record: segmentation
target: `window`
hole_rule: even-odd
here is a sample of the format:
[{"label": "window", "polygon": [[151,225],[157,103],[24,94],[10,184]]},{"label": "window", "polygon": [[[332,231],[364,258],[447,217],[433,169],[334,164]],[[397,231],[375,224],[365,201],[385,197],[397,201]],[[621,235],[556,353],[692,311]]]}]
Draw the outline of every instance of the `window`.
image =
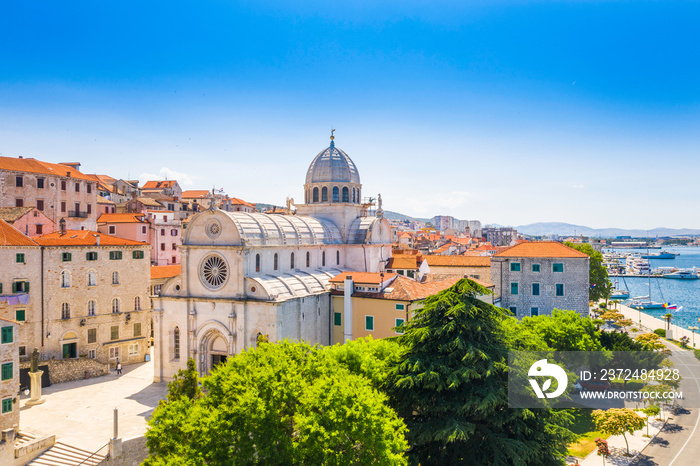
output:
[{"label": "window", "polygon": [[144,257],[144,251],[133,251],[132,254],[132,258],[135,259],[143,259]]},{"label": "window", "polygon": [[119,339],[119,326],[111,326],[110,333],[110,340],[114,341]]},{"label": "window", "polygon": [[92,329],[88,329],[88,333],[87,342],[90,343],[96,343],[97,339],[97,329],[95,328],[90,328]]},{"label": "window", "polygon": [[510,271],[513,272],[520,272],[521,270],[521,264],[518,262],[514,262],[510,263]]},{"label": "window", "polygon": [[109,350],[109,359],[119,359],[120,357],[120,349],[117,345],[116,347],[110,347]]},{"label": "window", "polygon": [[334,315],[334,325],[337,326],[341,326],[342,324],[342,316],[340,312],[335,312]]},{"label": "window", "polygon": [[72,254],[70,253],[65,252],[63,253],[62,254],[62,261],[65,262],[70,262],[72,259]]},{"label": "window", "polygon": [[60,211],[63,213],[65,213],[67,208],[66,202],[61,202],[60,207]]},{"label": "window", "polygon": [[261,259],[259,254],[256,254],[255,265],[255,270],[256,272],[260,272],[261,268]]},{"label": "window", "polygon": [[395,324],[396,330],[394,331],[398,334],[403,334],[404,332],[403,328],[405,321],[403,318],[396,318],[395,320]]},{"label": "window", "polygon": [[295,268],[295,262],[294,253],[291,253],[290,258],[290,268],[293,269]]},{"label": "window", "polygon": [[179,359],[180,357],[180,334],[179,327],[175,327],[173,334],[174,342],[173,340],[174,346],[174,359]]},{"label": "window", "polygon": [[16,187],[23,187],[23,177],[21,176],[16,176]]},{"label": "window", "polygon": [[25,263],[25,254],[23,253],[17,253],[16,256],[16,263]]},{"label": "window", "polygon": [[276,252],[273,257],[273,266],[274,270],[278,270],[278,255]]},{"label": "window", "polygon": [[61,190],[66,191],[67,187],[66,181],[64,180],[62,180],[61,183]]},{"label": "window", "polygon": [[171,229],[171,236],[178,236],[178,230],[176,229]]},{"label": "window", "polygon": [[349,191],[347,187],[343,187],[342,192],[342,202],[349,202]]},{"label": "window", "polygon": [[62,305],[61,318],[64,319],[70,319],[70,307],[69,303],[63,303]]},{"label": "window", "polygon": [[23,281],[16,281],[18,282],[13,282],[13,293],[25,293],[29,292],[29,282]]},{"label": "window", "polygon": [[64,288],[69,288],[70,286],[70,275],[68,271],[64,270],[65,271],[62,271],[60,275],[61,279],[61,287]]},{"label": "window", "polygon": [[171,262],[172,264],[176,264],[177,260],[176,256],[171,256]]},{"label": "window", "polygon": [[327,187],[323,187],[322,190],[322,202],[327,202],[328,200],[328,189]]},{"label": "window", "polygon": [[147,225],[146,227],[145,225],[141,227],[141,233],[144,235],[148,234],[147,233]]},{"label": "window", "polygon": [[539,309],[536,307],[532,307],[531,310],[531,315],[532,317],[540,315],[539,314]]},{"label": "window", "polygon": [[153,294],[155,295],[159,295],[161,291],[162,287],[162,285],[154,285],[153,290]]},{"label": "window", "polygon": [[88,272],[87,277],[87,285],[90,286],[96,286],[96,272],[93,270],[92,270]]},{"label": "window", "polygon": [[44,183],[45,179],[41,178],[38,178],[37,181],[37,188],[40,189],[44,189]]},{"label": "window", "polygon": [[365,316],[365,330],[372,331],[374,330],[374,317],[372,316]]},{"label": "window", "polygon": [[36,206],[39,211],[44,211],[44,200],[37,200],[36,202]]},{"label": "window", "polygon": [[517,315],[517,307],[515,306],[510,306],[509,309],[513,315]]},{"label": "window", "polygon": [[128,353],[129,357],[136,356],[138,355],[139,351],[139,344],[137,343],[132,343],[134,344],[129,344],[128,349]]},{"label": "window", "polygon": [[87,354],[88,358],[95,359],[96,357],[96,351],[93,349],[89,350],[88,350]]},{"label": "window", "polygon": [[396,310],[405,310],[405,305],[403,304],[396,304],[395,307]]},{"label": "window", "polygon": [[163,236],[165,236],[165,229],[161,229],[160,235]]},{"label": "window", "polygon": [[7,398],[2,400],[2,414],[12,412],[13,406],[13,399],[11,398]]},{"label": "window", "polygon": [[18,352],[19,350],[19,357],[26,356],[26,346],[19,346]]},{"label": "window", "polygon": [[114,298],[112,301],[112,313],[116,314],[120,313],[120,302],[118,298]]},{"label": "window", "polygon": [[333,202],[339,202],[339,188],[337,187],[333,187],[332,194],[333,192],[333,199],[332,197]]},{"label": "window", "polygon": [[532,272],[537,273],[541,272],[540,271],[540,264],[532,264],[531,268]]},{"label": "window", "polygon": [[2,327],[0,331],[0,343],[3,344],[12,343],[13,341],[13,327],[9,326]]},{"label": "window", "polygon": [[119,283],[119,272],[116,271],[112,273],[112,284],[114,285],[118,285]]},{"label": "window", "polygon": [[15,320],[19,322],[22,322],[26,320],[26,311],[24,310],[16,310],[15,313]]},{"label": "window", "polygon": [[90,316],[95,316],[96,314],[96,301],[92,300],[90,300],[88,301],[87,310],[87,315]]},{"label": "window", "polygon": [[165,222],[169,221],[166,219],[168,218],[166,214],[165,216],[164,214],[163,221]]},{"label": "window", "polygon": [[533,283],[532,286],[532,295],[535,296],[539,296],[540,294],[540,284],[538,283]]},{"label": "window", "polygon": [[109,256],[110,260],[121,260],[122,258],[122,251],[110,251]]},{"label": "window", "polygon": [[21,198],[16,198],[15,202],[15,206],[18,207],[23,207],[24,205],[23,199]]},{"label": "window", "polygon": [[140,337],[141,335],[141,323],[134,323],[133,326],[133,336],[136,337]]},{"label": "window", "polygon": [[510,294],[513,295],[518,295],[518,283],[516,282],[512,282],[510,286]]},{"label": "window", "polygon": [[75,192],[80,192],[80,184],[76,182],[75,185]]},{"label": "window", "polygon": [[337,265],[340,265],[340,251],[336,251],[336,261]]},{"label": "window", "polygon": [[314,188],[313,189],[313,202],[315,203],[319,201],[319,191],[317,187],[316,187]]},{"label": "window", "polygon": [[86,260],[89,261],[96,261],[98,257],[97,252],[89,252],[87,253],[86,254]]},{"label": "window", "polygon": [[92,208],[91,209],[91,204],[87,204],[86,208],[87,208],[86,212],[88,215],[91,214]]},{"label": "window", "polygon": [[92,191],[92,186],[89,182],[86,186],[87,190],[87,193],[91,193]]},{"label": "window", "polygon": [[171,251],[172,250],[176,250],[177,248],[177,247],[176,243],[172,243]]},{"label": "window", "polygon": [[325,251],[322,251],[322,266],[325,266],[326,262],[326,255]]},{"label": "window", "polygon": [[554,272],[560,272],[560,273],[564,271],[564,267],[563,263],[554,263],[552,267],[553,267],[552,270]]},{"label": "window", "polygon": [[160,246],[161,251],[165,251],[165,243],[162,243]]},{"label": "window", "polygon": [[307,268],[310,267],[310,254],[308,251],[306,254],[306,266]]},{"label": "window", "polygon": [[109,225],[108,228],[108,234],[111,235],[115,235],[116,233],[116,226],[114,225]]},{"label": "window", "polygon": [[136,311],[140,311],[141,309],[141,300],[139,296],[136,296],[134,299],[134,310]]},{"label": "window", "polygon": [[555,295],[558,297],[563,297],[564,295],[564,284],[556,284],[555,287]]},{"label": "window", "polygon": [[41,224],[36,224],[35,226],[36,234],[39,235],[43,234],[43,225]]}]

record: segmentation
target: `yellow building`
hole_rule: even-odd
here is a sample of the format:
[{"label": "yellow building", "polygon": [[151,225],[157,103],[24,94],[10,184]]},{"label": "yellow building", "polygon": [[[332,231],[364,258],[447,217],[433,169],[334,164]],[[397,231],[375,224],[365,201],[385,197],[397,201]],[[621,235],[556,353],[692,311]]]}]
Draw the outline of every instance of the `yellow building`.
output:
[{"label": "yellow building", "polygon": [[[369,336],[376,339],[394,336],[402,333],[401,327],[423,306],[422,300],[450,287],[463,277],[455,276],[444,280],[422,283],[395,273],[377,273],[343,272],[330,280],[332,292],[332,344]],[[480,297],[483,301],[493,304],[492,294]],[[492,290],[494,285],[471,278],[476,282]]]}]

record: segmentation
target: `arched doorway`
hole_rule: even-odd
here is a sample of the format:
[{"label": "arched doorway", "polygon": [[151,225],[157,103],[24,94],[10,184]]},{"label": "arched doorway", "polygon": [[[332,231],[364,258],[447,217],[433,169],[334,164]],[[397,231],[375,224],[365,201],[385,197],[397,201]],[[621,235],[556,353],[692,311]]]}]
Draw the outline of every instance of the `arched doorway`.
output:
[{"label": "arched doorway", "polygon": [[200,341],[200,371],[203,375],[209,373],[212,369],[218,365],[226,362],[229,355],[229,344],[227,338],[219,331],[215,329],[211,329],[204,334]]}]

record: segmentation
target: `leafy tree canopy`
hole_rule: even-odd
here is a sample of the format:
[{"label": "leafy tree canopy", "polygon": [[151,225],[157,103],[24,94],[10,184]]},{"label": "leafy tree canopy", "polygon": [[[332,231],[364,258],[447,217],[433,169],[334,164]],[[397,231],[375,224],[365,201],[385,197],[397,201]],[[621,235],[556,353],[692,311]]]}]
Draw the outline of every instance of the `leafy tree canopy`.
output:
[{"label": "leafy tree canopy", "polygon": [[524,350],[590,351],[596,351],[601,349],[600,338],[600,333],[590,319],[583,317],[575,311],[565,311],[554,309],[551,316],[544,315],[524,318],[518,322],[504,324],[510,329],[508,333],[511,347],[515,349]]},{"label": "leafy tree canopy", "polygon": [[585,254],[590,257],[589,278],[590,287],[589,294],[589,300],[595,302],[609,299],[613,287],[609,279],[607,269],[603,264],[603,257],[601,253],[597,251],[589,244],[576,244],[569,242],[564,244]]},{"label": "leafy tree canopy", "polygon": [[596,425],[597,429],[605,433],[613,435],[622,435],[625,440],[627,448],[627,453],[629,456],[629,447],[625,433],[633,434],[635,431],[643,429],[646,423],[646,419],[640,416],[633,410],[626,408],[614,408],[605,410],[594,410],[592,414]]}]

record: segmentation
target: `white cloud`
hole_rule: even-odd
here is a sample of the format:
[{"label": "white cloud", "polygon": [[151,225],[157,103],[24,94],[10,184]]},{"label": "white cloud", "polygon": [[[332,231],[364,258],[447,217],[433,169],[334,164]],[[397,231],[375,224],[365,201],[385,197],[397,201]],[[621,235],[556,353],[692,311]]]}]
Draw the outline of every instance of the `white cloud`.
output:
[{"label": "white cloud", "polygon": [[139,180],[142,186],[146,181],[153,180],[176,180],[182,186],[193,186],[194,184],[191,177],[188,174],[174,171],[166,167],[160,169],[159,174],[143,173],[140,175]]},{"label": "white cloud", "polygon": [[579,184],[575,184],[571,186],[573,187],[571,188],[580,189],[585,188],[585,185]]}]

